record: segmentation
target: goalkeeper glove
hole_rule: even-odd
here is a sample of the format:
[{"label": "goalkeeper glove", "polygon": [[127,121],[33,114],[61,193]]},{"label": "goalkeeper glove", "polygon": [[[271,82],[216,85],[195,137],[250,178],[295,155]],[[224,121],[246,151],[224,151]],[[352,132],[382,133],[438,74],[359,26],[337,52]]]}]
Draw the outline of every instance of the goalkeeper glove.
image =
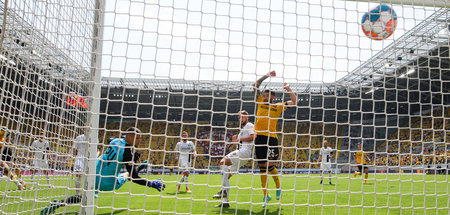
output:
[{"label": "goalkeeper glove", "polygon": [[165,189],[165,185],[162,181],[158,180],[154,180],[156,181],[148,181],[147,186],[153,188],[157,189],[160,192],[164,190]]}]

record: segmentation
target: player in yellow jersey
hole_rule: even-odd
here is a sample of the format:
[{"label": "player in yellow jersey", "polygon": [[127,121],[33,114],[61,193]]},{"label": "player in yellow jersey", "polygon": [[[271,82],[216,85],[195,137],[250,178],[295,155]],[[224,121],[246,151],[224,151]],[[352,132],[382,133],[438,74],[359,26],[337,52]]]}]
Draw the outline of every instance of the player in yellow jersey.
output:
[{"label": "player in yellow jersey", "polygon": [[355,154],[355,161],[357,162],[358,166],[358,171],[355,171],[354,175],[355,177],[358,175],[362,175],[362,170],[364,169],[365,174],[364,179],[365,177],[364,183],[367,184],[367,182],[369,171],[367,166],[368,162],[371,162],[370,158],[367,155],[362,149],[361,143],[358,144],[358,149],[359,149]]},{"label": "player in yellow jersey", "polygon": [[16,157],[14,153],[14,148],[16,147],[12,145],[11,140],[11,133],[7,131],[6,131],[0,143],[1,154],[0,157],[0,165],[3,170],[3,171],[17,186],[19,190],[23,190],[26,186],[26,185],[23,181],[21,172],[19,166],[15,163],[16,161]]},{"label": "player in yellow jersey", "polygon": [[271,174],[276,185],[276,198],[281,199],[281,184],[279,179],[278,172],[273,162],[269,162],[269,160],[274,161],[279,160],[279,153],[278,138],[276,132],[277,123],[280,118],[283,111],[290,107],[294,107],[297,103],[297,98],[287,83],[284,84],[284,88],[289,94],[291,100],[286,102],[274,104],[275,92],[267,89],[261,94],[259,90],[259,87],[263,81],[269,77],[275,77],[277,72],[273,71],[265,75],[255,82],[254,87],[257,98],[257,108],[255,130],[257,135],[255,141],[255,158],[259,165],[260,171],[261,182],[263,189],[263,207],[266,207],[267,203],[271,198],[267,191],[267,171]]}]

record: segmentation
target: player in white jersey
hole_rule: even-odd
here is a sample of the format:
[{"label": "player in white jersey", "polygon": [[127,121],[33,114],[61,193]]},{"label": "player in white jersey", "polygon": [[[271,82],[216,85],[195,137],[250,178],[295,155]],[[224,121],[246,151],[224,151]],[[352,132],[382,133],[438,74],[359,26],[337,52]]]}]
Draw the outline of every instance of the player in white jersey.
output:
[{"label": "player in white jersey", "polygon": [[321,178],[320,184],[324,183],[323,182],[323,177],[324,171],[328,171],[329,183],[331,185],[332,185],[331,178],[332,169],[331,168],[331,161],[333,150],[332,148],[328,146],[328,144],[327,140],[324,140],[323,145],[324,146],[320,149],[320,153],[319,157],[318,162],[321,162],[320,168]]},{"label": "player in white jersey", "polygon": [[84,170],[85,150],[88,143],[87,144],[87,140],[86,135],[82,134],[78,136],[77,136],[73,142],[72,149],[72,154],[75,158],[74,165],[74,169],[73,169],[75,177],[76,177],[75,182],[76,194],[80,194],[81,186],[81,180],[82,174]]},{"label": "player in white jersey", "polygon": [[[46,176],[49,187],[50,185],[50,181],[48,169],[49,167],[48,162],[50,158],[49,154],[50,150],[50,144],[46,139],[45,141],[45,134],[43,130],[39,134],[39,139],[36,140],[31,143],[30,147],[30,151],[33,155],[34,153],[32,172],[31,178],[32,184],[34,181],[34,177],[38,174],[35,174],[40,172],[38,171],[43,171],[43,172]],[[39,183],[39,176],[38,179],[37,186]]]},{"label": "player in white jersey", "polygon": [[254,124],[248,122],[248,112],[244,110],[239,112],[239,116],[238,117],[241,125],[241,129],[239,134],[232,137],[232,142],[240,142],[241,144],[238,150],[236,150],[226,155],[220,162],[221,167],[222,171],[222,189],[212,197],[218,199],[223,197],[223,202],[215,207],[229,208],[230,206],[228,202],[230,186],[230,179],[233,174],[238,173],[240,167],[244,165],[246,162],[252,158],[252,151],[254,143],[255,136]]},{"label": "player in white jersey", "polygon": [[181,178],[180,183],[177,185],[177,192],[179,192],[181,184],[179,184],[184,182],[186,187],[186,192],[191,192],[189,189],[188,184],[189,180],[188,179],[191,167],[191,159],[195,159],[196,153],[195,146],[193,142],[187,140],[188,136],[188,132],[184,131],[182,133],[182,141],[181,141],[176,144],[175,151],[177,153],[175,157],[175,162],[178,162],[178,164],[183,174]]}]

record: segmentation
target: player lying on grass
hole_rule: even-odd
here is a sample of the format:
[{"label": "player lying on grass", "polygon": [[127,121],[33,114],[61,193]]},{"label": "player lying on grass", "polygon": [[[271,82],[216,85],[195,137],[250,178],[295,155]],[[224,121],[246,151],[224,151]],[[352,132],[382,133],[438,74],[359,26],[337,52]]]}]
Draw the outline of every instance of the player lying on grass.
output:
[{"label": "player lying on grass", "polygon": [[241,144],[238,150],[236,150],[226,155],[220,162],[222,170],[222,189],[212,197],[216,199],[223,198],[223,202],[215,207],[221,207],[226,208],[230,207],[228,202],[230,186],[230,179],[233,173],[238,172],[239,168],[246,163],[247,160],[251,159],[252,155],[252,150],[254,142],[255,136],[254,125],[248,121],[248,115],[247,111],[243,110],[238,117],[241,125],[241,130],[239,134],[232,137],[232,142],[240,142]]},{"label": "player lying on grass", "polygon": [[10,180],[14,182],[17,186],[19,190],[24,190],[25,187],[24,186],[16,177],[12,172],[7,163],[0,160],[0,168],[3,172],[3,173],[7,175]]},{"label": "player lying on grass", "polygon": [[[133,148],[139,144],[141,140],[140,130],[134,127],[127,128],[125,139],[121,138],[114,139],[109,145],[104,154],[103,154],[97,159],[96,168],[96,175],[95,188],[96,192],[101,191],[109,191],[116,190],[123,186],[128,179],[137,184],[154,188],[161,192],[161,191],[165,189],[165,184],[159,180],[151,181],[146,179],[140,178],[138,174],[139,170],[135,168],[137,156],[134,156],[134,152]],[[41,211],[41,214],[49,214],[53,212],[58,208],[70,204],[75,204],[81,202],[81,195],[75,195],[60,201],[56,200],[47,207]],[[127,173],[120,174],[121,169],[125,166]]]},{"label": "player lying on grass", "polygon": [[0,143],[0,147],[1,153],[0,158],[1,166],[3,170],[3,173],[14,182],[17,186],[19,190],[22,190],[27,187],[23,180],[22,177],[19,166],[14,163],[18,160],[17,159],[14,155],[14,150],[13,152],[14,147],[11,142],[11,135],[9,131],[5,132],[2,142],[1,140]]}]

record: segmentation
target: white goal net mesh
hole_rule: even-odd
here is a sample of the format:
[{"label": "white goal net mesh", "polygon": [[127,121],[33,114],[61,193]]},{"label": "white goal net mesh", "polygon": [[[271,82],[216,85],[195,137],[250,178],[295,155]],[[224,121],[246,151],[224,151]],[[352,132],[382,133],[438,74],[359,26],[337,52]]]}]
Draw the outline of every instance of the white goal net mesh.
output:
[{"label": "white goal net mesh", "polygon": [[[0,213],[5,214],[112,214],[146,214],[165,213],[198,214],[352,214],[449,213],[448,160],[450,137],[450,109],[449,2],[436,0],[398,1],[247,1],[243,0],[213,1],[94,0],[84,1],[16,1],[0,0],[1,23],[0,64],[0,138],[1,150]],[[166,184],[163,192],[157,190],[162,184]]]}]

